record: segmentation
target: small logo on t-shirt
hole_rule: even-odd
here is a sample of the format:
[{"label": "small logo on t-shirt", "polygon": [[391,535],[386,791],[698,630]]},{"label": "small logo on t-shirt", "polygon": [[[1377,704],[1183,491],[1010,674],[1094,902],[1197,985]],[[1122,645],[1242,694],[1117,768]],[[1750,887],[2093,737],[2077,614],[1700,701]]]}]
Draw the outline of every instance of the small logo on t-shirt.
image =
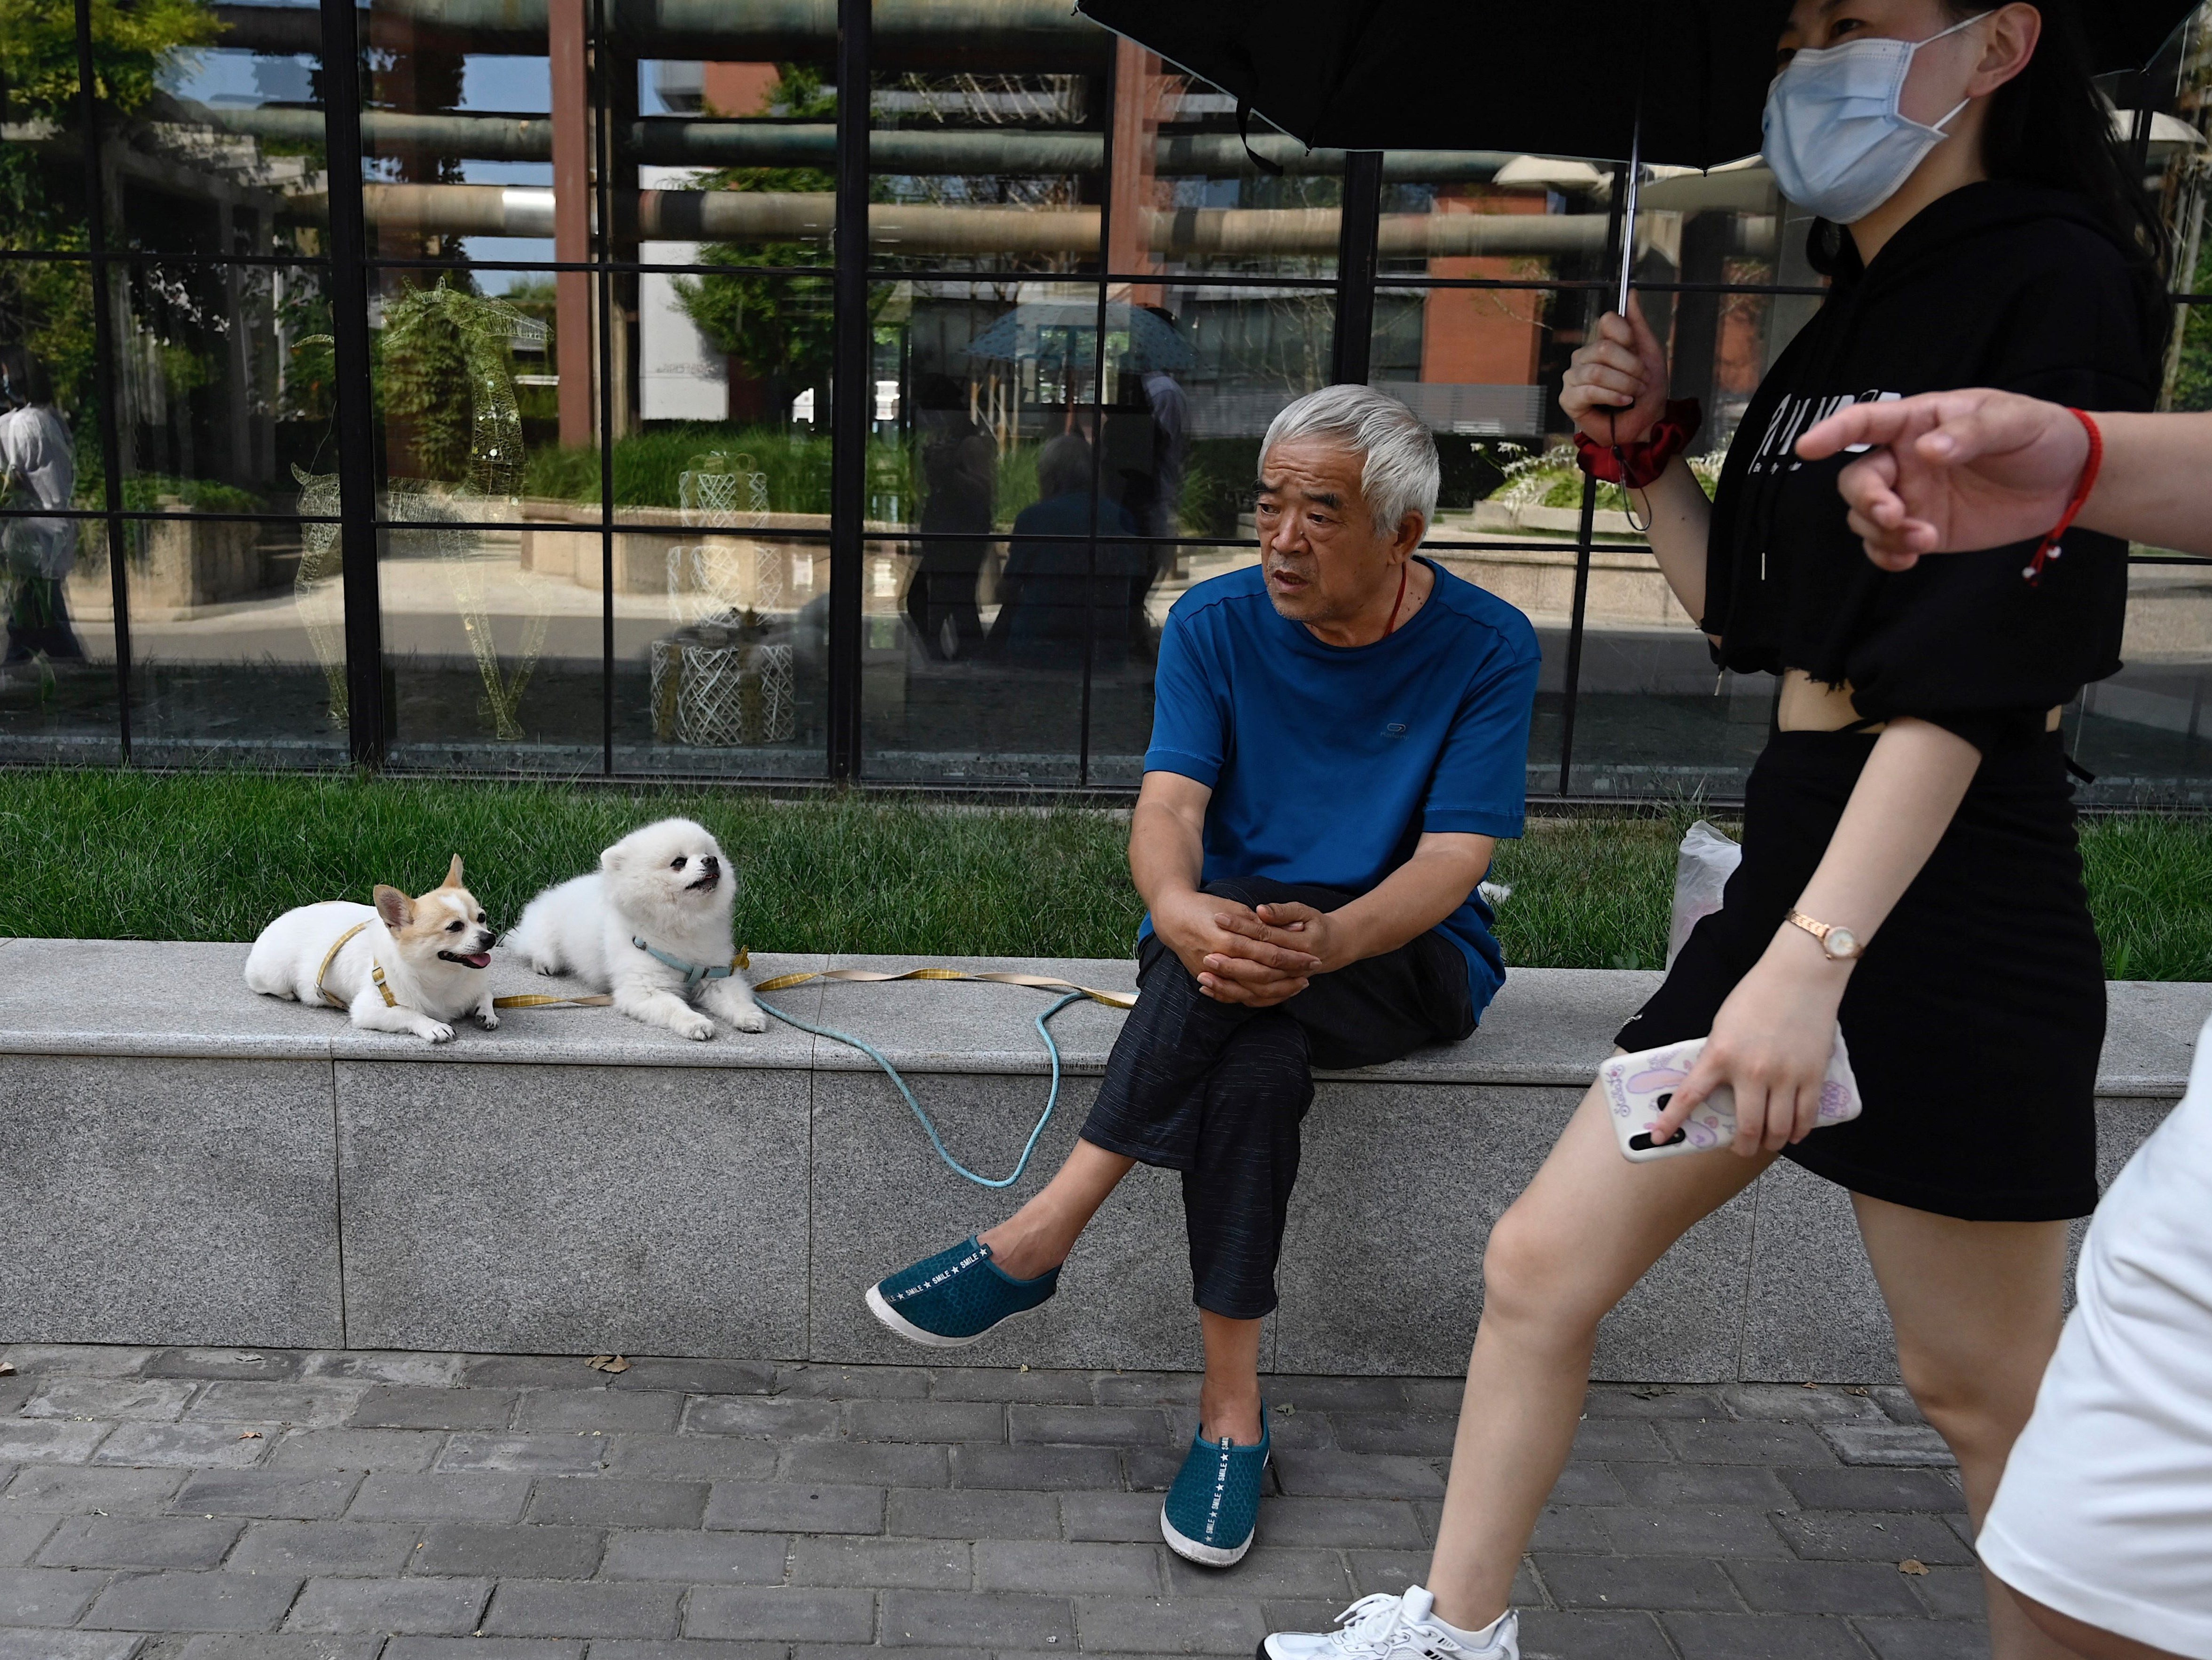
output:
[{"label": "small logo on t-shirt", "polygon": [[1408,729],[1405,723],[1393,722],[1386,724],[1384,730],[1384,735],[1394,737],[1404,735]]}]

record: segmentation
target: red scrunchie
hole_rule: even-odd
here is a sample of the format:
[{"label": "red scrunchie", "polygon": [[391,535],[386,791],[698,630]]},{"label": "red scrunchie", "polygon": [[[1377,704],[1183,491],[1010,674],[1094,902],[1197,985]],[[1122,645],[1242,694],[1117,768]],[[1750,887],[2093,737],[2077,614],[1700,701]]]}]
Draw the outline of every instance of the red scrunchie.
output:
[{"label": "red scrunchie", "polygon": [[1657,479],[1676,456],[1684,453],[1703,423],[1702,406],[1696,399],[1679,399],[1668,402],[1662,417],[1642,441],[1624,445],[1605,445],[1579,432],[1574,435],[1581,470],[1598,481],[1642,490]]}]

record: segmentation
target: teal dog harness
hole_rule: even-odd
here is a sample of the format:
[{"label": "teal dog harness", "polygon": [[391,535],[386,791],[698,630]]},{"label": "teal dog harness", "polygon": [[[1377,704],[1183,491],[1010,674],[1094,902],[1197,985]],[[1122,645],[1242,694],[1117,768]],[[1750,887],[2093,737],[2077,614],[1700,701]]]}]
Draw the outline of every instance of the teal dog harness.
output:
[{"label": "teal dog harness", "polygon": [[743,951],[727,965],[696,964],[652,946],[641,938],[634,936],[632,944],[659,963],[684,975],[686,994],[695,991],[702,981],[727,978],[747,964],[748,954]]}]

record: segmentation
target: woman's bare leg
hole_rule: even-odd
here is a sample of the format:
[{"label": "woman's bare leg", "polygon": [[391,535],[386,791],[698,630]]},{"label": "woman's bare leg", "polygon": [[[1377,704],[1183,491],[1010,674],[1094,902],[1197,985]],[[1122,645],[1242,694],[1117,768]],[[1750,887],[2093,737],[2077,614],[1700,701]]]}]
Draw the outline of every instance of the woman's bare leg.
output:
[{"label": "woman's bare leg", "polygon": [[[2066,1224],[1969,1222],[1854,1195],[1861,1231],[1895,1327],[1901,1372],[1917,1402],[1957,1456],[1969,1514],[1978,1530],[1999,1483],[2013,1443],[2025,1425],[2062,1327]],[[1986,1579],[1994,1660],[2055,1660],[2075,1653],[2039,1629],[2008,1589],[1993,1578]]]},{"label": "woman's bare leg", "polygon": [[1063,1262],[1078,1237],[1135,1161],[1079,1139],[1064,1164],[1050,1182],[1007,1220],[980,1235],[980,1242],[990,1248],[994,1260],[1006,1274],[1017,1279],[1033,1279]]},{"label": "woman's bare leg", "polygon": [[1568,1458],[1586,1390],[1598,1323],[1684,1232],[1752,1182],[1771,1159],[1712,1153],[1638,1164],[1622,1158],[1602,1098],[1592,1088],[1533,1182],[1493,1227],[1485,1257],[1485,1299],[1458,1426],[1448,1493],[1429,1579],[1438,1617],[1465,1630],[1483,1628],[1507,1609],[1511,1582],[1543,1506]]}]

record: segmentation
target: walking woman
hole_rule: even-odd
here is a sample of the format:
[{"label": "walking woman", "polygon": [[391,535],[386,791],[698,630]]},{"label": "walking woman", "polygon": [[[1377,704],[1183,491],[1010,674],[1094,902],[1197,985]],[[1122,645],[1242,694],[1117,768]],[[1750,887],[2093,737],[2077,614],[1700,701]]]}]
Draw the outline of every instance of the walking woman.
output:
[{"label": "walking woman", "polygon": [[[1787,198],[1823,216],[1813,238],[1834,286],[1751,403],[1711,508],[1681,457],[1696,413],[1668,402],[1665,354],[1638,313],[1607,317],[1565,380],[1592,470],[1625,473],[1673,591],[1729,668],[1780,676],[1778,728],[1747,781],[1742,866],[1654,996],[1618,1036],[1625,1050],[1711,1036],[1672,1118],[1723,1082],[1736,1097],[1735,1153],[1626,1162],[1595,1090],[1487,1243],[1486,1295],[1428,1582],[1356,1605],[1335,1633],[1270,1636],[1273,1660],[1518,1655],[1509,1587],[1573,1441],[1599,1321],[1678,1238],[1784,1156],[1849,1189],[1913,1396],[1955,1453],[1977,1523],[1996,1487],[2060,1329],[2066,1223],[2095,1205],[2094,1086],[2106,1015],[2100,952],[2087,909],[2057,709],[2118,666],[2126,592],[2125,544],[2091,534],[1882,570],[1867,559],[1835,489],[1841,459],[1802,465],[1791,447],[1809,423],[1851,402],[1979,384],[2094,409],[2144,410],[2154,398],[2165,325],[2155,228],[2128,179],[2066,0],[1981,8],[1946,0],[1796,0],[1766,107],[1766,155]],[[1840,1021],[1865,1103],[1859,1121],[1814,1130],[1819,1090]],[[1997,1660],[2064,1654],[1993,1586],[1990,1622]]]}]

